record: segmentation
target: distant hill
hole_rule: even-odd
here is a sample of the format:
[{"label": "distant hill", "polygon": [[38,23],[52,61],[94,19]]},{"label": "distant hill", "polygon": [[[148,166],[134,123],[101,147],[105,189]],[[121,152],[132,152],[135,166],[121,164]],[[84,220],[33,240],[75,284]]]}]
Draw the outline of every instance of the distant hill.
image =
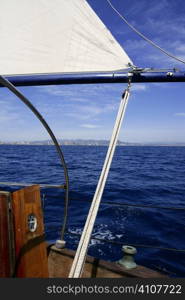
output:
[{"label": "distant hill", "polygon": [[[59,144],[62,145],[73,145],[75,146],[79,145],[88,146],[108,146],[109,144],[109,140],[97,140],[87,139],[89,140],[81,139],[58,139]],[[117,145],[122,146],[185,146],[185,143],[139,143],[133,143],[125,142],[118,140],[118,141]],[[0,145],[53,145],[53,142],[50,140],[41,140],[36,141],[24,141],[6,142],[0,141]]]},{"label": "distant hill", "polygon": [[[106,147],[109,143],[109,141],[107,140],[94,140],[88,139],[90,140],[78,139],[58,139],[58,143],[61,145],[86,145],[90,146],[93,145],[102,146],[106,145]],[[0,144],[6,144],[23,145],[53,145],[53,142],[50,140],[43,140],[41,141],[24,141],[6,142],[1,142],[0,140]],[[118,145],[124,145],[128,144],[121,141],[118,141]]]},{"label": "distant hill", "polygon": [[[107,140],[95,140],[87,139],[89,140],[79,139],[64,139],[60,139],[58,140],[59,144],[64,145],[95,145],[99,146],[108,145],[109,143],[109,141]],[[47,141],[35,141],[31,143],[34,144],[52,145],[54,143],[50,140],[45,140]],[[118,141],[118,145],[124,145],[126,144],[121,141]]]}]

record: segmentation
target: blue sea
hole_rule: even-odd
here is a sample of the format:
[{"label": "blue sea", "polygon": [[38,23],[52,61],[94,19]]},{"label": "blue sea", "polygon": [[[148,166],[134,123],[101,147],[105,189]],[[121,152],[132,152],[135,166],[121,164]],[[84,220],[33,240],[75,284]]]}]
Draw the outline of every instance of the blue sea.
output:
[{"label": "blue sea", "polygon": [[[116,150],[100,208],[90,243],[88,254],[105,260],[116,261],[122,257],[122,245],[137,245],[136,263],[143,265],[165,273],[173,277],[185,277],[185,252],[168,250],[169,248],[183,250],[185,246],[185,147],[142,146],[136,147],[118,146]],[[70,194],[69,215],[66,234],[67,248],[76,249],[95,190],[107,150],[107,146],[62,146],[68,167],[70,182]],[[0,145],[0,181],[57,184],[64,184],[63,170],[58,159],[54,146]],[[44,208],[44,216],[46,236],[48,241],[53,242],[60,237],[60,233],[63,217],[64,191],[56,189],[42,189],[42,197]],[[8,190],[7,186],[0,186],[0,190]],[[15,187],[11,191],[19,188]]]}]

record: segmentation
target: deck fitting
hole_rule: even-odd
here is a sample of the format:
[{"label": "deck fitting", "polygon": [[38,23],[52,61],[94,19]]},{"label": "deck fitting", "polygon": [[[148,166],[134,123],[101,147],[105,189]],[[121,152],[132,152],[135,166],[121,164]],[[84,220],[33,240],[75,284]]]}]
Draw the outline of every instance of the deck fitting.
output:
[{"label": "deck fitting", "polygon": [[66,242],[67,241],[61,240],[57,240],[55,244],[55,247],[59,249],[61,249],[65,248]]},{"label": "deck fitting", "polygon": [[122,248],[122,250],[124,254],[123,258],[118,261],[118,265],[119,264],[127,269],[132,269],[137,267],[137,265],[134,260],[134,256],[137,252],[137,249],[134,247],[126,245],[125,244]]}]

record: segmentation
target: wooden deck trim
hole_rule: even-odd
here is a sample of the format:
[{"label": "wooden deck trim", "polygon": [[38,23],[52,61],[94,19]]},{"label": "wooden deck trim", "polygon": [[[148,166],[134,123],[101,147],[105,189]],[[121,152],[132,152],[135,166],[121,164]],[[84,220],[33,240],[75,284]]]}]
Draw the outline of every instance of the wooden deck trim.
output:
[{"label": "wooden deck trim", "polygon": [[[138,265],[135,269],[129,270],[119,265],[118,263],[114,262],[109,262],[102,260],[89,256],[87,256],[85,265],[91,264],[92,266],[91,273],[91,277],[96,277],[97,274],[100,269],[103,270],[108,273],[110,272],[121,276],[118,277],[123,277],[142,278],[167,278],[167,276],[156,271],[150,269],[146,267]],[[58,249],[53,245],[51,246],[50,247],[50,253],[54,252],[58,255],[63,255],[61,256],[66,257],[73,259],[75,255],[75,251],[67,249]],[[68,274],[66,274],[67,278]]]},{"label": "wooden deck trim", "polygon": [[14,263],[14,247],[13,230],[11,214],[11,194],[8,192],[0,191],[0,277],[11,277],[12,273],[13,273]]},{"label": "wooden deck trim", "polygon": [[[15,245],[16,263],[14,275],[15,277],[32,278],[34,277],[38,278],[48,277],[48,264],[46,246],[44,231],[43,216],[40,197],[40,189],[38,185],[27,187],[17,191],[13,193],[13,211],[14,219],[15,241]],[[30,231],[28,225],[28,216],[33,213],[37,219],[37,229],[33,232]]]}]

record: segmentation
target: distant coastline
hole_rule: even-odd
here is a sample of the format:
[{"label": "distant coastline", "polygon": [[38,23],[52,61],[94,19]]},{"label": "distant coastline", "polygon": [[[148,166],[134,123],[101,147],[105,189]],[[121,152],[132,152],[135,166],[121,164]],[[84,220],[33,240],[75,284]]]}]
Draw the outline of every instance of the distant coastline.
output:
[{"label": "distant coastline", "polygon": [[[107,146],[109,145],[109,141],[107,140],[94,140],[88,139],[90,140],[80,139],[62,139],[64,140],[58,139],[59,145],[79,146]],[[185,143],[166,143],[156,143],[158,142],[151,143],[153,142],[137,143],[133,142],[133,143],[128,142],[124,142],[119,140],[117,144],[119,146],[181,146],[185,147]],[[50,140],[43,140],[41,141],[0,141],[0,145],[28,145],[26,146],[33,145],[53,145],[53,142]]]}]

